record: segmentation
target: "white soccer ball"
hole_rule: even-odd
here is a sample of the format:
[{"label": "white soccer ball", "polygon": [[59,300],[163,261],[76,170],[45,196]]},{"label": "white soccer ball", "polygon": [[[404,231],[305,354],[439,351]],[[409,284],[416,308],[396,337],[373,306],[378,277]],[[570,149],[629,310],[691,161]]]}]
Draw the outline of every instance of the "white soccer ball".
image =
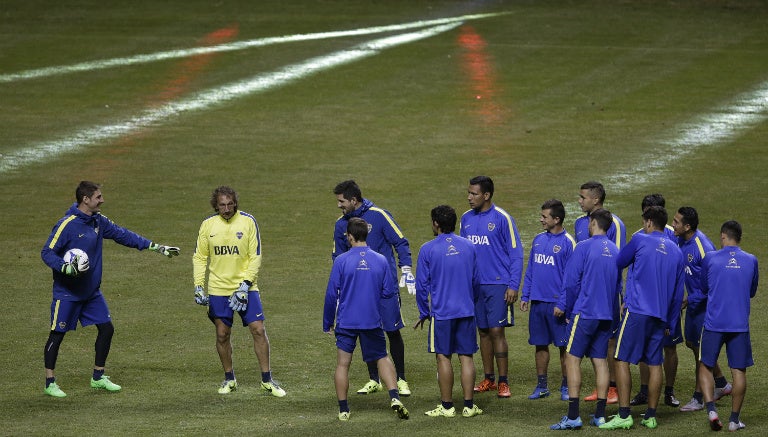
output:
[{"label": "white soccer ball", "polygon": [[63,258],[66,263],[73,263],[78,264],[78,257],[79,259],[79,264],[82,265],[89,260],[88,256],[86,252],[78,248],[74,248],[69,250],[64,254]]}]

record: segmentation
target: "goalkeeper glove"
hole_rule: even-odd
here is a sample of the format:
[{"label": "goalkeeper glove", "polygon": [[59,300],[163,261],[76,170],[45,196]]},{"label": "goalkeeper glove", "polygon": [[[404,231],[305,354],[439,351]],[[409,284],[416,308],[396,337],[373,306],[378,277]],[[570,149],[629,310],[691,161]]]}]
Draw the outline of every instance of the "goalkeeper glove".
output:
[{"label": "goalkeeper glove", "polygon": [[151,243],[148,249],[152,251],[157,252],[165,256],[170,258],[174,256],[178,256],[180,253],[180,249],[179,247],[160,245],[156,243]]},{"label": "goalkeeper glove", "polygon": [[62,264],[61,272],[69,276],[75,277],[89,269],[89,258],[82,256],[76,256],[71,262]]},{"label": "goalkeeper glove", "polygon": [[203,287],[198,285],[199,286],[195,286],[194,296],[196,304],[205,306],[209,304],[209,297],[205,295],[205,293]]},{"label": "goalkeeper glove", "polygon": [[412,273],[411,266],[402,266],[401,269],[402,274],[399,283],[399,287],[407,287],[409,294],[414,295],[416,294],[416,287],[415,278]]},{"label": "goalkeeper glove", "polygon": [[61,268],[61,273],[65,274],[65,275],[74,277],[78,276],[79,272],[77,271],[77,267],[76,263],[72,262],[74,263],[64,263]]},{"label": "goalkeeper glove", "polygon": [[229,305],[233,310],[238,312],[246,310],[248,301],[248,293],[250,288],[252,284],[250,281],[245,280],[240,283],[237,291],[230,297],[229,301]]}]

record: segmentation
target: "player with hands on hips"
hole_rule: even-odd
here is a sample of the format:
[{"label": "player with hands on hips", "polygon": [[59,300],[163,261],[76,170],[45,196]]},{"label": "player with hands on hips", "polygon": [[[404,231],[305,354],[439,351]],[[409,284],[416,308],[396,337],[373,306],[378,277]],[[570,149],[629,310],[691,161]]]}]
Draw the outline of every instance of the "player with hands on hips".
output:
[{"label": "player with hands on hips", "polygon": [[76,201],[54,227],[41,252],[42,261],[53,270],[53,300],[51,306],[51,319],[49,336],[44,351],[46,382],[44,394],[55,397],[65,397],[66,393],[58,386],[55,376],[55,368],[60,346],[66,333],[71,330],[75,330],[78,322],[83,326],[96,325],[97,333],[93,373],[90,383],[90,387],[114,392],[121,391],[121,386],[111,381],[104,373],[105,365],[110,349],[114,329],[109,309],[101,289],[102,281],[102,248],[104,239],[112,240],[121,245],[142,250],[162,247],[178,255],[179,247],[160,246],[141,236],[116,224],[100,213],[104,199],[100,185],[90,181],[81,181],[75,191]]},{"label": "player with hands on hips", "polygon": [[[276,397],[283,397],[287,393],[272,378],[270,363],[270,345],[264,324],[265,317],[256,280],[259,272],[262,248],[259,227],[255,219],[251,214],[238,210],[238,196],[235,190],[227,186],[220,186],[212,192],[210,203],[216,213],[203,221],[199,230],[193,261],[194,299],[196,304],[208,306],[208,317],[216,327],[216,347],[224,372],[225,377],[218,390],[219,394],[228,394],[238,388],[233,365],[233,350],[231,342],[231,332],[235,312],[240,316],[243,325],[248,327],[253,339],[253,345],[261,371],[261,390]],[[207,278],[207,295],[204,287]]]}]

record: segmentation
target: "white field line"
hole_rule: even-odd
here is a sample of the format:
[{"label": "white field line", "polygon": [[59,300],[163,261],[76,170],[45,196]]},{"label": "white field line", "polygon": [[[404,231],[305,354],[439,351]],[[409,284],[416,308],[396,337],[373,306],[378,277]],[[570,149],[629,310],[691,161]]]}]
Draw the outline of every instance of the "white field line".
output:
[{"label": "white field line", "polygon": [[235,51],[276,44],[353,36],[368,35],[378,33],[403,31],[411,29],[482,19],[509,14],[510,12],[476,14],[398,24],[341,31],[334,31],[263,38],[222,44],[214,46],[172,50],[168,51],[124,57],[100,60],[21,71],[16,73],[0,74],[0,83],[19,81],[72,73],[90,71],[115,67],[119,67],[211,53]]},{"label": "white field line", "polygon": [[41,163],[53,159],[62,154],[72,152],[98,142],[110,140],[130,134],[140,129],[152,126],[185,112],[202,110],[238,98],[279,87],[304,78],[313,74],[379,54],[383,50],[434,36],[460,26],[462,22],[453,22],[414,32],[381,38],[357,45],[349,49],[309,59],[300,63],[287,66],[274,72],[260,74],[244,80],[235,82],[198,93],[187,98],[168,103],[158,108],[147,110],[139,115],[124,121],[113,124],[92,127],[81,131],[62,139],[29,146],[0,157],[0,175],[28,165]]},{"label": "white field line", "polygon": [[671,167],[690,155],[705,147],[719,146],[729,142],[742,133],[768,120],[768,80],[758,85],[754,90],[740,94],[724,106],[700,117],[696,120],[679,126],[672,138],[660,140],[661,149],[656,148],[652,156],[648,156],[642,160],[629,171],[616,173],[605,178],[603,184],[612,192],[631,192],[658,179],[663,178]]}]

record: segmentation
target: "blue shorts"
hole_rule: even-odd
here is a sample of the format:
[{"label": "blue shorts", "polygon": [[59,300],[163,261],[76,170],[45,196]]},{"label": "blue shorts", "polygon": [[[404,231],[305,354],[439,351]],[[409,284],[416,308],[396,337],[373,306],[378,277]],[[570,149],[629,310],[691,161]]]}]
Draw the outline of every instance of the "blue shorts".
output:
[{"label": "blue shorts", "polygon": [[384,331],[390,332],[399,330],[404,327],[404,323],[401,312],[401,303],[399,291],[392,298],[381,299],[380,310]]},{"label": "blue shorts", "polygon": [[71,330],[75,330],[78,322],[84,327],[86,326],[111,322],[111,316],[103,295],[100,292],[86,301],[75,301],[53,300],[51,304],[51,331],[64,332]]},{"label": "blue shorts", "polygon": [[704,320],[706,315],[706,305],[700,305],[697,307],[693,307],[689,306],[686,308],[684,333],[685,341],[689,343],[694,347],[698,348],[700,343],[701,335],[704,324]]},{"label": "blue shorts", "polygon": [[721,348],[725,345],[728,362],[728,366],[733,369],[745,369],[754,365],[752,354],[752,350],[750,336],[750,332],[716,332],[703,329],[700,341],[699,353],[701,362],[708,367],[714,367],[717,362]]},{"label": "blue shorts", "polygon": [[611,326],[611,338],[616,340],[618,333],[623,315],[621,312],[621,305],[623,300],[619,294],[619,298],[615,299],[615,304],[613,310],[613,318]]},{"label": "blue shorts", "polygon": [[503,327],[514,326],[514,316],[513,305],[508,305],[505,300],[505,294],[508,286],[501,284],[483,284],[477,286],[478,297],[475,303],[475,311],[477,327],[480,329],[485,329],[497,327]]},{"label": "blue shorts", "polygon": [[352,329],[336,328],[335,332],[337,348],[343,351],[352,354],[354,351],[359,337],[363,361],[368,362],[375,362],[387,356],[386,339],[384,332],[381,328],[369,329]]},{"label": "blue shorts", "polygon": [[670,347],[683,342],[682,327],[682,317],[678,318],[678,322],[673,330],[670,330],[670,335],[665,335],[663,341],[663,347]]},{"label": "blue shorts", "polygon": [[[229,306],[229,296],[217,296],[211,295],[209,297],[208,316],[212,323],[215,319],[219,319],[228,326],[232,328],[233,322],[234,312]],[[241,318],[243,326],[247,326],[254,321],[265,320],[264,312],[258,291],[248,291],[248,303],[245,311],[238,312]]]},{"label": "blue shorts", "polygon": [[427,351],[431,353],[436,353],[448,356],[454,353],[462,355],[471,355],[478,351],[476,325],[474,317],[465,317],[456,319],[440,320],[430,319]]},{"label": "blue shorts", "polygon": [[666,325],[660,318],[631,313],[626,310],[618,335],[615,358],[633,364],[637,364],[642,361],[651,366],[661,365],[663,361],[663,341]]},{"label": "blue shorts", "polygon": [[554,316],[554,310],[556,303],[537,301],[530,301],[529,314],[529,345],[544,346],[551,344],[558,347],[563,347],[567,344],[568,338],[567,326],[565,316],[557,317]]},{"label": "blue shorts", "polygon": [[612,331],[613,320],[583,319],[577,313],[571,320],[568,326],[569,337],[566,347],[566,351],[570,354],[579,358],[586,356],[597,359],[605,359],[607,356],[608,342],[611,337]]}]

